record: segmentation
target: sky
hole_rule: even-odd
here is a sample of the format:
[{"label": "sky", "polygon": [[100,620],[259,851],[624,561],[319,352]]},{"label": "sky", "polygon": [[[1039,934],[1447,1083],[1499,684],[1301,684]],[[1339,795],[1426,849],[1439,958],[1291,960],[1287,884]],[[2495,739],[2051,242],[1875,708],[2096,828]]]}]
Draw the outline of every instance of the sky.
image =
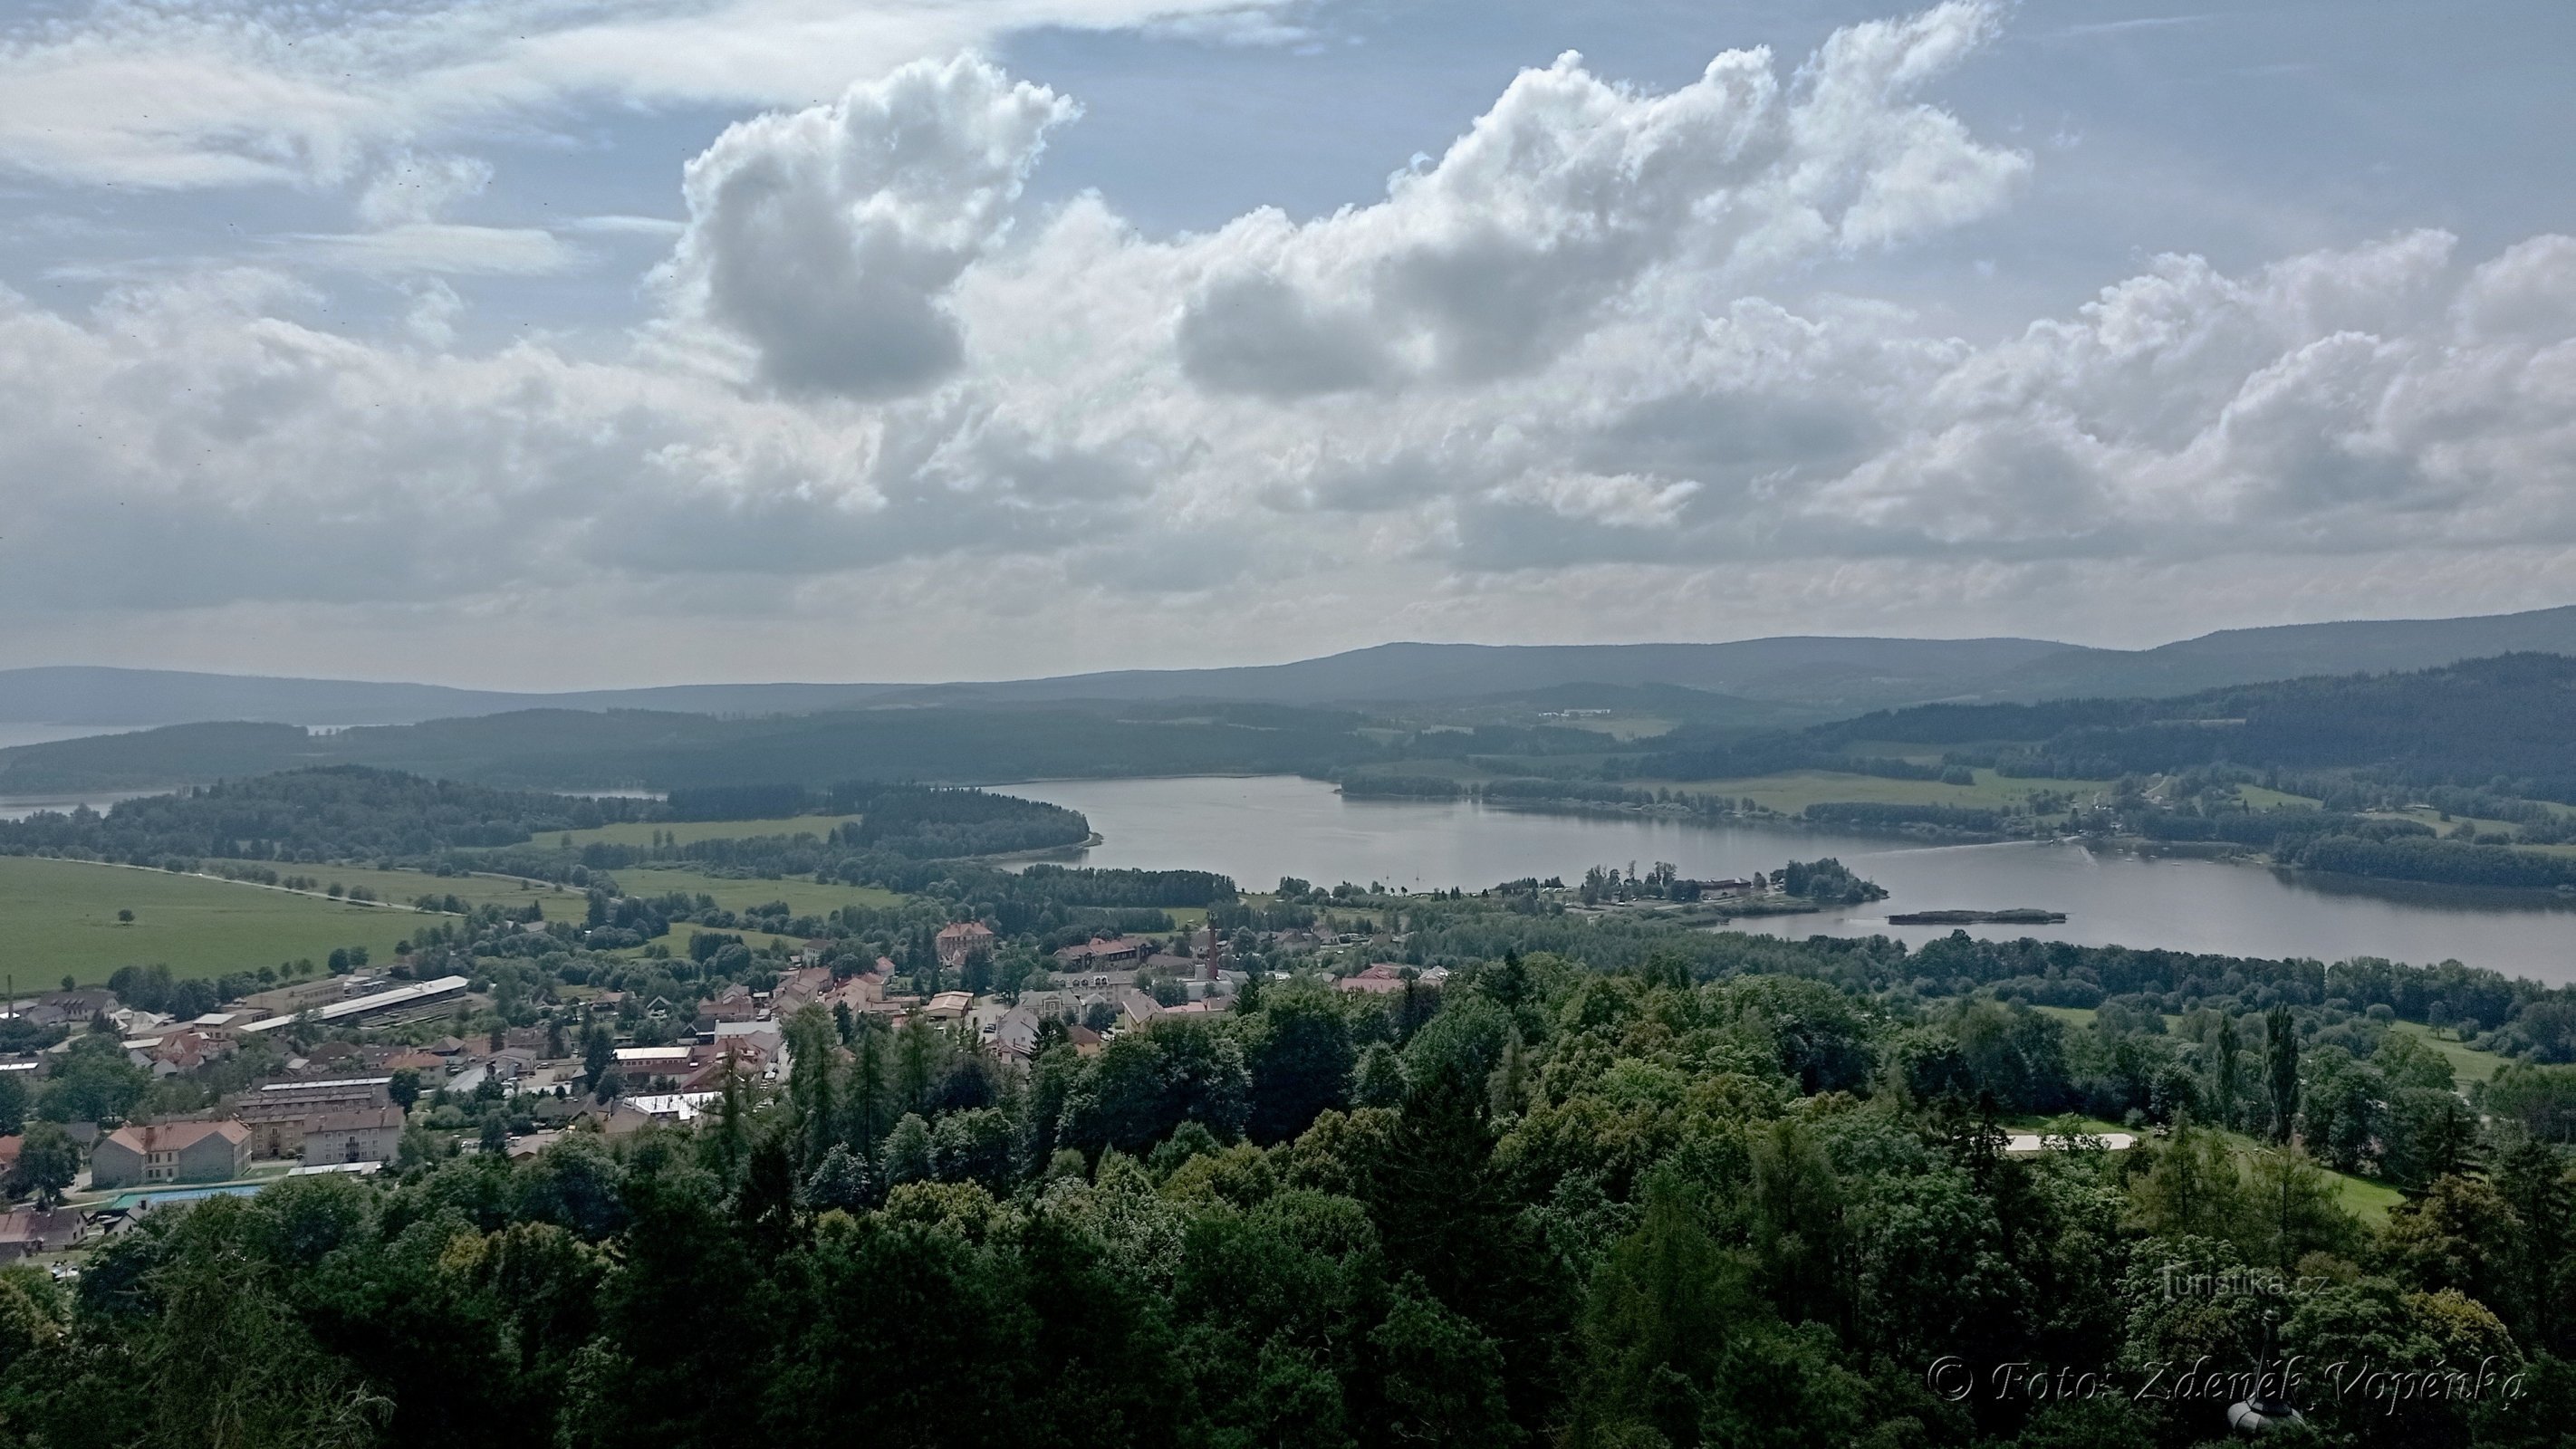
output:
[{"label": "sky", "polygon": [[1773,634],[2020,635],[2135,648],[2228,626],[2494,612],[2576,603],[2576,53],[2576,6],[2534,3],[1698,3],[1489,0],[0,0],[0,666],[88,663],[554,688],[777,679],[924,680],[1280,661],[1397,639],[1514,643],[1732,639]]}]

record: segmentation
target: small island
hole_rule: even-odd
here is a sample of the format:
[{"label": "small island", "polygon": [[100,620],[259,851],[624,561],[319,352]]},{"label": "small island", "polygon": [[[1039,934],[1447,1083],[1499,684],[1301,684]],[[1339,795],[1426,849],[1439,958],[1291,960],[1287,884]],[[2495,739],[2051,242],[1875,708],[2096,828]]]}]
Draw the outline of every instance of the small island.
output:
[{"label": "small island", "polygon": [[[1661,861],[1645,873],[1605,865],[1589,868],[1579,886],[1566,887],[1551,878],[1544,888],[1567,891],[1585,911],[1626,910],[1724,922],[1742,918],[1814,913],[1886,899],[1888,890],[1853,873],[1837,859],[1829,857],[1812,862],[1790,861],[1776,871],[1755,871],[1749,878],[1696,879],[1682,876],[1674,865]],[[1544,887],[1534,879],[1504,886],[1536,893]]]},{"label": "small island", "polygon": [[2066,913],[2028,907],[2017,907],[1997,910],[1954,909],[1892,913],[1885,919],[1892,925],[2039,924],[2055,924],[2067,921]]}]

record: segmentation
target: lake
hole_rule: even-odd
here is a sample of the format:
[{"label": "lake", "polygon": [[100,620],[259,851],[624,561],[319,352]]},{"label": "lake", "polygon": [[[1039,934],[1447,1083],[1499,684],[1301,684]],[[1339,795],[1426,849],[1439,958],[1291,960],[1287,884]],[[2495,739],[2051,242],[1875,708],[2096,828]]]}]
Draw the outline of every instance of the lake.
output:
[{"label": "lake", "polygon": [[168,792],[160,791],[126,791],[52,794],[0,795],[0,821],[22,820],[39,813],[67,813],[84,806],[103,815],[120,801]]},{"label": "lake", "polygon": [[1887,926],[1890,911],[2031,906],[2067,913],[2063,925],[1968,927],[1972,934],[2329,961],[2365,955],[2423,964],[2448,959],[2559,984],[2576,981],[2576,901],[2541,894],[2469,892],[2054,844],[1915,846],[1885,838],[1757,824],[1704,825],[1657,817],[1527,812],[1462,801],[1349,800],[1324,783],[1294,777],[1194,778],[1019,783],[997,788],[1081,810],[1104,839],[1078,862],[1102,867],[1195,868],[1225,872],[1247,888],[1266,889],[1287,874],[1318,882],[1476,890],[1523,876],[1579,878],[1587,865],[1674,862],[1687,877],[1743,876],[1795,859],[1835,856],[1892,892],[1889,899],[1847,911],[1746,922],[1739,928],[1789,936],[1886,934],[1920,944],[1953,928]]}]

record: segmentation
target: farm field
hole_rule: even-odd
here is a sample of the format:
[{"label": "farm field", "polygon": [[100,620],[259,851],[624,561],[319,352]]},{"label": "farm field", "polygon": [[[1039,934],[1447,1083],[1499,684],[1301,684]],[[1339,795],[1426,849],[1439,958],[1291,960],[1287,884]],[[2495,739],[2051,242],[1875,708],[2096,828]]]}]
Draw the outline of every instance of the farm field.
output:
[{"label": "farm field", "polygon": [[[1805,770],[1731,779],[1689,780],[1642,778],[1619,780],[1622,787],[1754,800],[1766,809],[1792,816],[1811,804],[1826,802],[1921,804],[1993,809],[2016,805],[2035,792],[2049,792],[2081,798],[2110,789],[2111,781],[2007,778],[1987,769],[1977,769],[1974,785],[1953,785],[1935,781],[1903,780],[1835,771]],[[1510,774],[1450,760],[1409,761],[1393,774],[1447,776],[1473,785]]]},{"label": "farm field", "polygon": [[1973,786],[1816,770],[1799,771],[1736,779],[1687,781],[1638,780],[1622,782],[1638,788],[1670,788],[1684,793],[1751,798],[1764,808],[1793,815],[1811,804],[1830,802],[1917,804],[1994,809],[2020,804],[2036,791],[2081,797],[2109,789],[2111,782],[2050,779],[2013,779],[1979,768]]},{"label": "farm field", "polygon": [[821,838],[840,825],[858,820],[858,815],[806,815],[793,817],[749,820],[644,822],[620,822],[591,829],[538,837],[538,845],[568,839],[575,847],[595,843],[649,846],[657,833],[666,834],[681,844],[710,839],[736,839],[775,835],[811,834]]},{"label": "farm field", "polygon": [[[307,957],[319,961],[335,948],[364,945],[379,959],[430,918],[408,909],[358,905],[208,878],[124,867],[29,857],[0,857],[0,939],[7,940],[6,968],[22,989],[50,986],[67,974],[83,984],[100,983],[121,965],[164,963],[180,978],[204,978]],[[117,922],[118,910],[134,911],[131,925]]]},{"label": "farm field", "polygon": [[291,865],[271,867],[283,875],[302,875],[320,883],[323,889],[335,883],[347,888],[370,890],[380,900],[406,906],[426,895],[455,895],[466,905],[524,905],[532,900],[547,902],[546,915],[551,919],[566,914],[557,904],[569,900],[576,914],[585,901],[583,892],[546,883],[531,883],[518,878],[481,875],[442,877],[421,871]]},{"label": "farm field", "polygon": [[900,904],[905,897],[879,888],[818,884],[809,877],[766,879],[739,879],[716,877],[694,869],[635,867],[614,872],[619,888],[630,895],[651,896],[673,891],[710,895],[721,907],[737,911],[774,901],[786,901],[792,914],[826,914],[848,904],[880,909]]}]

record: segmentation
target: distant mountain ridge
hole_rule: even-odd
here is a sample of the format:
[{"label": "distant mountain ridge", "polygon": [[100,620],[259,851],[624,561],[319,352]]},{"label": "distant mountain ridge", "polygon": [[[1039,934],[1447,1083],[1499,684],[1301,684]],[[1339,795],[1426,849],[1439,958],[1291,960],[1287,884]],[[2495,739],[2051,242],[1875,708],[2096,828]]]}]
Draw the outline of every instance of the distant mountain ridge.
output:
[{"label": "distant mountain ridge", "polygon": [[2093,696],[2161,696],[2310,675],[2421,669],[2510,652],[2576,653],[2576,605],[2524,613],[2437,620],[2355,621],[2228,630],[2143,650],[2110,650],[2022,638],[1926,639],[1791,635],[1730,642],[1555,645],[1392,643],[1283,664],[1197,669],[1111,671],[1040,679],[937,684],[851,683],[707,684],[551,693],[472,690],[433,685],[66,666],[0,671],[0,722],[142,726],[218,721],[278,722],[323,727],[410,723],[539,709],[656,711],[704,715],[788,715],[885,706],[1032,705],[1074,700],[1163,701],[1200,699],[1271,704],[1405,704],[1507,697],[1579,686],[1685,688],[1800,709],[1819,718],[1939,701],[2020,701]]}]

